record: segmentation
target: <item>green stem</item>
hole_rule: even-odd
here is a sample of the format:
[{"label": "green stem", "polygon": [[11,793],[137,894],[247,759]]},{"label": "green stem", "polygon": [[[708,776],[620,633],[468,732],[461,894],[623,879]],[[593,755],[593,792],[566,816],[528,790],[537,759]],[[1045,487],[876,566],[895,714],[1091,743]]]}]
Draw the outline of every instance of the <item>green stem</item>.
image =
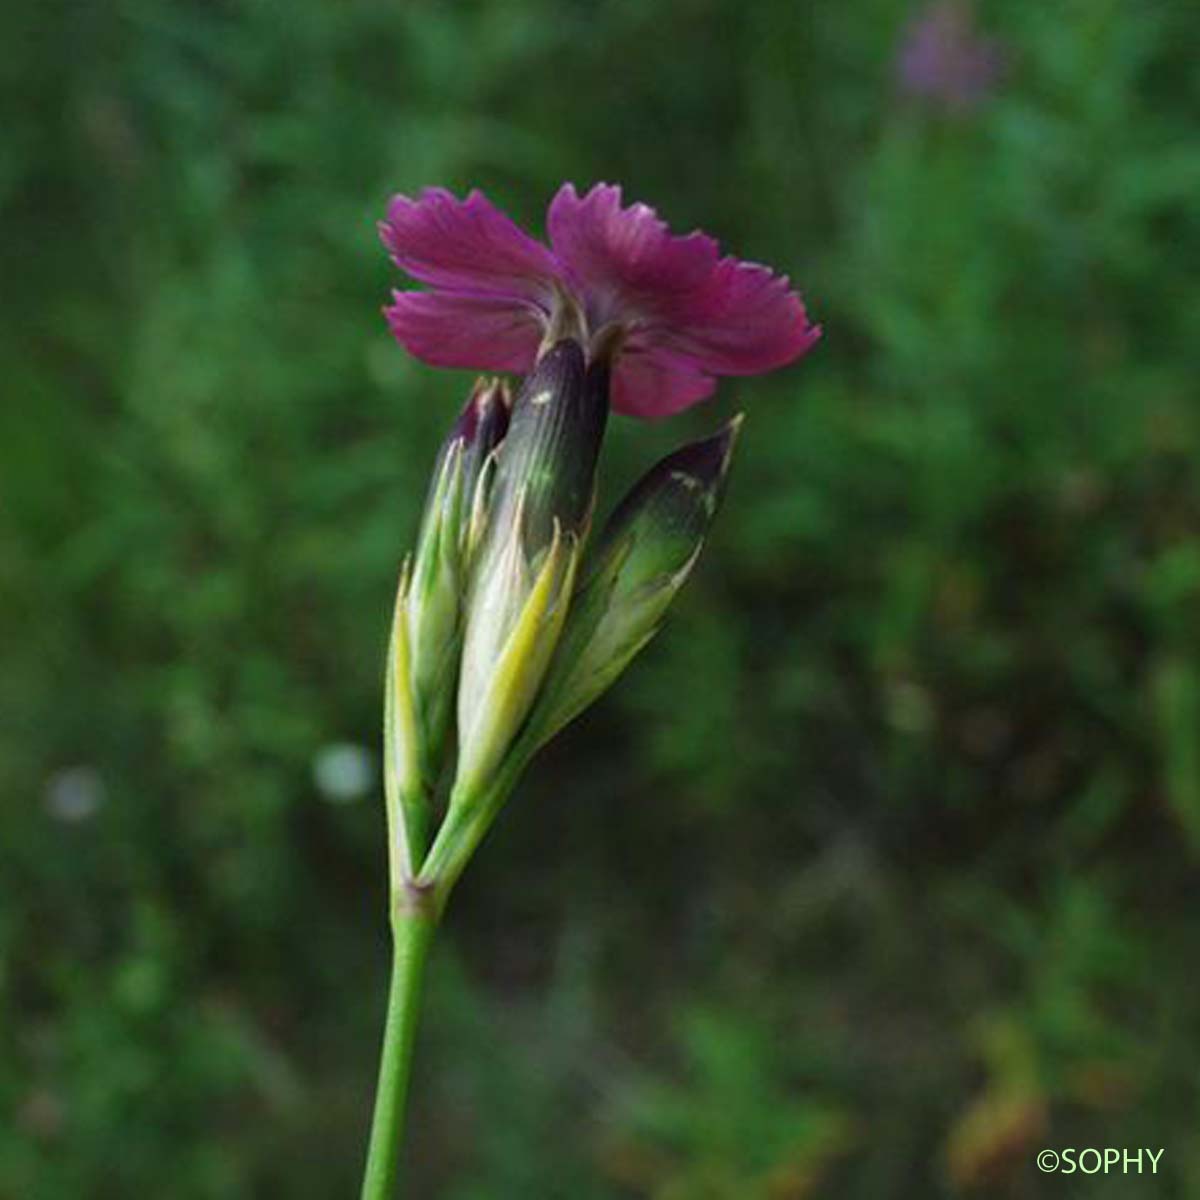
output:
[{"label": "green stem", "polygon": [[375,1107],[361,1200],[393,1200],[402,1144],[406,1101],[422,983],[427,959],[436,927],[436,918],[423,905],[397,913],[393,921],[393,963]]},{"label": "green stem", "polygon": [[452,794],[447,813],[426,856],[417,881],[430,894],[436,912],[441,913],[458,878],[492,824],[512,790],[529,756],[520,743],[511,751],[508,759],[489,786],[478,795]]},{"label": "green stem", "polygon": [[[472,800],[464,796],[453,797],[446,817],[416,879],[410,878],[398,852],[397,828],[391,828],[392,858],[393,964],[376,1100],[361,1200],[393,1200],[403,1140],[405,1104],[425,966],[437,922],[455,882],[505,801],[532,750],[518,744],[485,792]],[[407,857],[414,861],[421,855],[427,835],[424,825],[425,812],[407,813],[418,818],[408,822]],[[389,806],[389,821],[405,820],[398,804]]]}]

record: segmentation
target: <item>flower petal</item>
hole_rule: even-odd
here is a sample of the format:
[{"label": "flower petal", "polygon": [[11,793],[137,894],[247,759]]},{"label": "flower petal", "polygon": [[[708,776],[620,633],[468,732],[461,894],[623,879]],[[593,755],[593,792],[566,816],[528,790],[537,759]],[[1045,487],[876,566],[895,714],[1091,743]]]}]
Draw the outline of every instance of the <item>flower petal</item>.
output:
[{"label": "flower petal", "polygon": [[753,374],[773,369],[800,357],[820,335],[809,323],[801,298],[791,290],[787,279],[758,264],[720,256],[717,242],[700,232],[674,237],[652,209],[639,203],[623,209],[619,187],[598,184],[581,198],[569,183],[553,198],[548,217],[549,238],[575,292],[582,297],[593,331],[610,320],[626,326],[630,335],[618,364],[614,387],[614,408],[644,416],[665,416],[709,396],[716,384],[712,376]]},{"label": "flower petal", "polygon": [[687,322],[660,332],[663,342],[691,358],[700,369],[720,375],[749,375],[769,371],[794,361],[807,351],[820,336],[820,329],[810,324],[801,297],[790,289],[787,277],[777,275],[764,266],[727,257],[720,261],[695,304]]},{"label": "flower petal", "polygon": [[434,366],[466,368],[523,373],[533,366],[542,334],[542,325],[538,309],[529,303],[514,302],[510,297],[443,292],[395,292],[392,305],[384,310],[394,336],[414,356]]},{"label": "flower petal", "polygon": [[553,199],[547,218],[552,250],[522,231],[476,189],[462,201],[442,189],[425,189],[417,199],[395,196],[379,232],[397,264],[431,291],[397,293],[387,315],[394,334],[414,355],[434,365],[514,372],[529,371],[554,313],[570,310],[569,295],[585,312],[595,354],[620,344],[613,372],[613,408],[650,419],[679,411],[711,395],[719,375],[746,375],[770,370],[800,357],[819,336],[786,279],[759,265],[721,256],[717,242],[701,232],[675,237],[650,206],[623,206],[620,187],[599,183],[582,196],[567,183]]},{"label": "flower petal", "polygon": [[416,201],[402,194],[392,197],[386,219],[379,224],[380,236],[398,266],[414,278],[433,287],[485,295],[519,297],[548,307],[552,293],[552,283],[559,273],[553,254],[541,243],[527,234],[475,189],[462,201],[442,188],[426,188]]},{"label": "flower petal", "polygon": [[614,410],[624,414],[651,420],[663,418],[682,411],[711,396],[716,386],[716,379],[698,369],[690,360],[661,345],[642,349],[632,346],[619,357],[613,373],[611,402]]},{"label": "flower petal", "polygon": [[718,262],[718,243],[698,231],[683,237],[673,235],[651,207],[640,203],[622,208],[620,186],[597,184],[581,198],[572,184],[563,185],[549,207],[547,226],[551,245],[584,300],[594,327],[610,320],[647,316],[684,317],[698,289],[702,289]]}]

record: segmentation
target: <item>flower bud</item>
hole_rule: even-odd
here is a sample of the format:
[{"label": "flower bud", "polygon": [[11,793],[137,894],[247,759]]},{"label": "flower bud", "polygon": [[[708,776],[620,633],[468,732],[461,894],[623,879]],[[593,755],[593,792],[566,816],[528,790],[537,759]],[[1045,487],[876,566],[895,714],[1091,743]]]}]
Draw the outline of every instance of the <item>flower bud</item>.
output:
[{"label": "flower bud", "polygon": [[486,498],[491,456],[505,434],[510,406],[504,384],[480,380],[439,453],[423,518],[406,604],[411,662],[411,678],[424,755],[423,774],[430,778],[441,755],[451,706],[461,641],[461,606],[473,544],[472,531],[481,524]]},{"label": "flower bud", "polygon": [[504,384],[480,380],[438,454],[421,524],[415,556],[404,564],[397,596],[388,660],[385,708],[386,781],[390,793],[402,807],[420,807],[440,768],[449,720],[462,635],[462,599],[470,553],[473,516],[484,509],[490,461],[507,427],[509,402]]},{"label": "flower bud", "polygon": [[509,434],[497,463],[489,537],[492,544],[508,530],[520,507],[523,515],[522,537],[530,557],[546,547],[552,539],[555,521],[568,533],[583,534],[590,520],[594,496],[596,463],[607,420],[609,369],[605,364],[586,368],[582,349],[574,339],[562,339],[544,355],[526,381],[513,406]]},{"label": "flower bud", "polygon": [[482,540],[472,569],[458,698],[459,765],[454,793],[470,799],[477,795],[501,761],[533,704],[563,626],[573,589],[579,549],[592,513],[596,462],[608,414],[608,368],[586,369],[582,350],[574,340],[563,339],[542,357],[515,400],[508,434],[498,455]]},{"label": "flower bud", "polygon": [[657,464],[631,489],[607,523],[571,612],[536,712],[531,719],[541,744],[598,698],[656,633],[669,606],[694,565],[723,496],[728,470],[742,419],[739,415],[715,436],[683,447]]}]

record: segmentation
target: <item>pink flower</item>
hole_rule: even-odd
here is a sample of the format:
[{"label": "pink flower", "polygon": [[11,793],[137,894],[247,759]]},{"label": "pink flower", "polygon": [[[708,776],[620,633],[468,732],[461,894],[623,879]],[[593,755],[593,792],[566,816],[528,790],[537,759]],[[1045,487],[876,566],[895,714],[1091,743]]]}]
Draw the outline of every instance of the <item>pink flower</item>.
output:
[{"label": "pink flower", "polygon": [[547,221],[549,246],[528,235],[475,189],[462,201],[443,189],[425,189],[417,199],[394,196],[379,232],[395,263],[428,290],[396,292],[386,315],[394,335],[413,355],[433,365],[526,373],[535,363],[543,343],[561,336],[577,336],[592,358],[613,357],[612,406],[618,411],[650,419],[676,413],[713,394],[717,376],[759,374],[797,360],[820,337],[787,279],[760,265],[722,256],[715,240],[700,232],[675,237],[653,209],[641,203],[623,207],[620,187],[599,183],[581,198],[572,184],[564,184],[550,204]]},{"label": "pink flower", "polygon": [[979,35],[971,9],[956,0],[937,0],[921,11],[909,26],[902,42],[897,64],[901,87],[911,94],[939,102],[949,110],[965,111],[981,103],[1003,75],[1005,56],[997,40]]}]

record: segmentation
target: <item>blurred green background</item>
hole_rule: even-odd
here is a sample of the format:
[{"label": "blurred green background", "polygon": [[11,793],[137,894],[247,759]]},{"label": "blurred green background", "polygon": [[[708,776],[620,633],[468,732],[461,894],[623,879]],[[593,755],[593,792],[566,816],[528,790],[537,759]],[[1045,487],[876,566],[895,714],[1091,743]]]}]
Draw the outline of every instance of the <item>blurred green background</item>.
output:
[{"label": "blurred green background", "polygon": [[[905,94],[895,64],[915,9],[904,3],[303,0],[54,0],[10,13],[0,55],[7,118],[0,161],[4,279],[0,325],[0,1199],[353,1197],[372,1096],[387,967],[383,824],[377,776],[381,659],[398,560],[412,539],[431,457],[471,378],[414,364],[388,337],[379,309],[398,280],[373,231],[392,191],[477,185],[535,230],[558,183],[615,180],[670,219],[789,272],[827,333],[806,362],[768,379],[726,382],[715,403],[653,428],[615,418],[603,461],[604,504],[655,457],[744,407],[749,414],[725,511],[670,624],[617,688],[543,754],[461,884],[436,954],[416,1066],[410,1194],[442,1200],[739,1200],[1200,1195],[1200,482],[1197,368],[1200,242],[1200,8],[1183,0],[1022,0],[980,6],[975,19],[1003,47],[1004,73],[974,106]],[[1163,1147],[1157,1176],[1056,1180],[1033,1166],[1041,1147]]]}]

